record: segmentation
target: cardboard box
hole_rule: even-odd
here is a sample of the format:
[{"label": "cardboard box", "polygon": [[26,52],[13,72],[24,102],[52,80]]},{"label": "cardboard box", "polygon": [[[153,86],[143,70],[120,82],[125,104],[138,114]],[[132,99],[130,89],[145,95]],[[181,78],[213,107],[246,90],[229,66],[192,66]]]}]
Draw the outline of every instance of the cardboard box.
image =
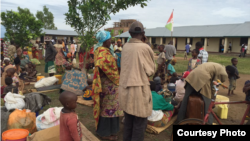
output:
[{"label": "cardboard box", "polygon": [[33,134],[27,137],[27,141],[60,141],[60,125],[59,125],[46,129],[36,132]]}]

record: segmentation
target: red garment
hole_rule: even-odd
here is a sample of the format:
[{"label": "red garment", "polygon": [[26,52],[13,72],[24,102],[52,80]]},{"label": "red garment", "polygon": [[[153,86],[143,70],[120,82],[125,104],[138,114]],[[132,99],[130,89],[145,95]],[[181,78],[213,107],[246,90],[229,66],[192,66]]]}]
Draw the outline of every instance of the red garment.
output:
[{"label": "red garment", "polygon": [[38,56],[38,52],[35,47],[32,47],[32,54],[33,58],[39,59]]},{"label": "red garment", "polygon": [[90,54],[94,54],[94,48],[92,47],[90,51]]},{"label": "red garment", "polygon": [[246,51],[245,50],[245,48],[242,48],[242,52]]},{"label": "red garment", "polygon": [[2,98],[6,97],[2,95],[4,91],[4,88],[7,86],[1,86],[1,98]]},{"label": "red garment", "polygon": [[77,114],[72,112],[70,113],[62,113],[61,111],[60,118],[60,141],[81,141],[82,137],[82,133],[80,123],[78,119],[78,118]]},{"label": "red garment", "polygon": [[204,50],[204,48],[200,48],[199,51],[202,50]]}]

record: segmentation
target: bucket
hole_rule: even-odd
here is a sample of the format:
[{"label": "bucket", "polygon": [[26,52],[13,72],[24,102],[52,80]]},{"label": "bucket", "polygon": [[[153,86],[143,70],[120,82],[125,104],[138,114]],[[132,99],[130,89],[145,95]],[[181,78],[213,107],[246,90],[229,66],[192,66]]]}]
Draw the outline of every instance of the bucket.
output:
[{"label": "bucket", "polygon": [[60,80],[56,83],[58,84],[62,84],[62,75],[53,75],[58,79]]},{"label": "bucket", "polygon": [[2,141],[26,141],[27,136],[29,135],[29,131],[25,129],[11,129],[9,130],[8,130],[2,133]]},{"label": "bucket", "polygon": [[[229,105],[230,104],[219,104],[215,105],[215,108],[213,109],[214,111],[217,115],[221,115],[221,109],[225,109],[226,106],[228,109]],[[220,95],[216,95],[216,98],[215,102],[229,102],[230,101],[228,97]],[[221,108],[222,107],[224,108]]]},{"label": "bucket", "polygon": [[37,81],[38,81],[43,78],[45,78],[45,76],[37,76]]},{"label": "bucket", "polygon": [[169,83],[167,86],[168,90],[172,92],[175,92],[175,87],[176,87],[174,83]]}]

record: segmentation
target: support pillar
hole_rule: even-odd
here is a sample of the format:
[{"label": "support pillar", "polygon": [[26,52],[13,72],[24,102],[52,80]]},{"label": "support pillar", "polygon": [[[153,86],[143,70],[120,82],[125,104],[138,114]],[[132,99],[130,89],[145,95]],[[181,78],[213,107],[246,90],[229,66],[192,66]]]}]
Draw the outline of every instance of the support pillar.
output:
[{"label": "support pillar", "polygon": [[152,44],[152,38],[151,37],[147,38],[149,39],[149,43]]},{"label": "support pillar", "polygon": [[176,46],[176,38],[173,38],[173,46],[176,47],[175,44]]},{"label": "support pillar", "polygon": [[191,43],[190,42],[190,38],[187,38],[187,44]]},{"label": "support pillar", "polygon": [[227,53],[228,49],[228,38],[225,38],[224,43],[224,53]]},{"label": "support pillar", "polygon": [[161,36],[160,41],[160,45],[164,44],[163,43],[163,38]]},{"label": "support pillar", "polygon": [[204,50],[208,51],[207,50],[207,38],[205,38],[204,45]]},{"label": "support pillar", "polygon": [[247,53],[248,55],[250,52],[250,36],[248,39],[248,43],[247,48],[248,46]]},{"label": "support pillar", "polygon": [[122,44],[125,44],[125,38],[122,38]]}]

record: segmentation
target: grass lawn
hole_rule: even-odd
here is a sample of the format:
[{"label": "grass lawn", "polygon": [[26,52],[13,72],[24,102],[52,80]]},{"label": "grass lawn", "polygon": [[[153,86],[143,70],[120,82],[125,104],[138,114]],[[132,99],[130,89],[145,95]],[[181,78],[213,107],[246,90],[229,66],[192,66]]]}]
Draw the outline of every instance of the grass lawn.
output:
[{"label": "grass lawn", "polygon": [[[236,57],[238,58],[238,69],[240,74],[250,74],[250,67],[249,62],[250,58],[239,58],[236,56],[229,56],[223,55],[209,54],[209,61],[214,62],[216,62],[226,66],[227,65],[231,65],[231,58]],[[89,130],[96,136],[98,137],[96,133],[95,132],[95,122],[93,116],[93,108],[91,107],[85,106],[78,104],[76,109],[76,113],[78,114],[80,120],[86,127]],[[172,127],[170,127],[158,135],[154,135],[147,133],[145,133],[145,141],[168,141],[170,137],[172,131]],[[42,113],[49,108],[54,107],[60,107],[62,106],[58,99],[59,97],[59,90],[54,92],[45,93],[51,98],[52,101],[50,105],[48,105],[41,110],[40,115]],[[187,65],[188,61],[183,59],[184,54],[180,52],[175,56],[179,58],[178,59],[175,68],[178,73],[182,73],[183,72],[187,69]],[[38,72],[45,76],[49,75],[44,73],[44,66],[45,64],[43,60],[41,60],[41,65],[37,66],[37,68]],[[120,132],[118,133],[119,139],[121,141],[122,141],[123,128],[123,124],[120,123]],[[93,73],[93,70],[90,70],[89,73]],[[190,59],[191,55],[187,57]],[[78,58],[77,61],[78,63]]]},{"label": "grass lawn", "polygon": [[[232,58],[236,58],[238,59],[238,63],[237,67],[240,74],[250,74],[250,58],[248,57],[244,58],[240,58],[237,56],[233,55],[215,54],[209,54],[209,58],[208,61],[210,62],[214,62],[219,63],[226,66],[229,65],[231,65],[231,60]],[[182,52],[177,52],[176,58],[177,57],[178,57],[176,65],[174,66],[177,73],[182,73],[182,72],[186,71],[188,65],[188,61],[186,60],[184,60],[184,53]],[[189,60],[192,57],[191,54],[188,57]],[[155,51],[155,53],[160,53],[157,51]],[[182,58],[179,58],[180,57]]]}]

